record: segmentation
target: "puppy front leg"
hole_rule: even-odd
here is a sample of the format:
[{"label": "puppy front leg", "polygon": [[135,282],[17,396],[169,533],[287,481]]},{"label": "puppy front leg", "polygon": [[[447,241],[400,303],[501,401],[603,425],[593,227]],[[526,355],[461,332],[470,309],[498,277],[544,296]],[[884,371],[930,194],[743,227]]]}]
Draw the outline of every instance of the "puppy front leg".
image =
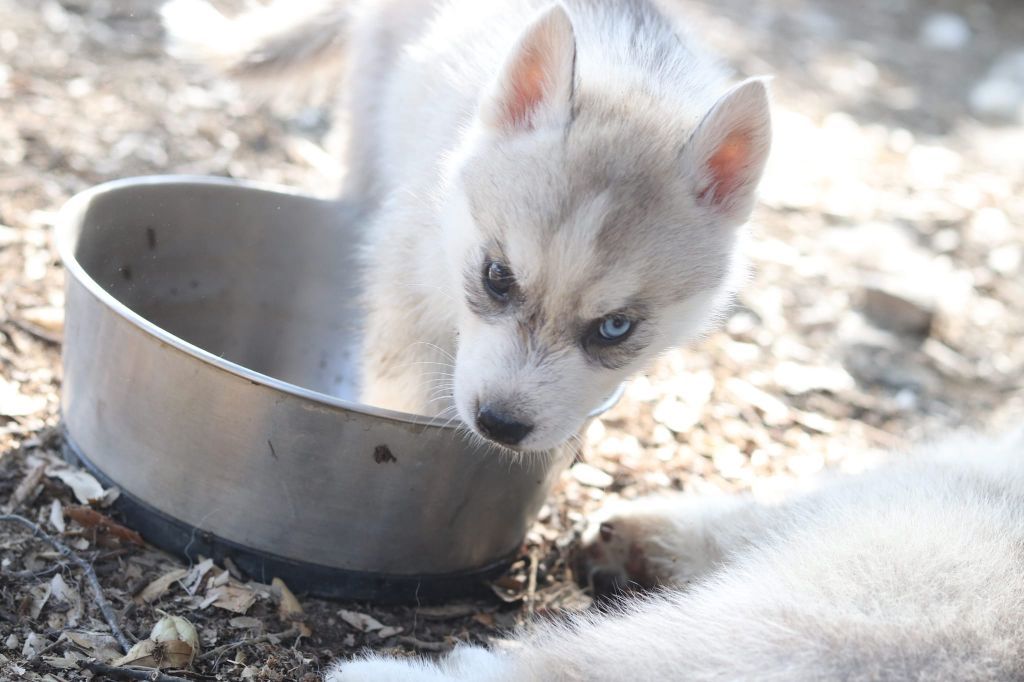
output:
[{"label": "puppy front leg", "polygon": [[360,401],[378,407],[414,414],[444,417],[451,406],[451,362],[429,342],[421,341],[409,334],[387,332],[395,327],[377,319],[377,330],[369,330],[363,341]]},{"label": "puppy front leg", "polygon": [[443,334],[436,320],[443,317],[419,286],[404,285],[398,276],[391,277],[385,268],[383,276],[369,285],[361,353],[362,358],[360,400],[366,404],[416,414],[441,417],[454,416],[451,399],[454,370],[454,350],[451,346],[450,335]]}]

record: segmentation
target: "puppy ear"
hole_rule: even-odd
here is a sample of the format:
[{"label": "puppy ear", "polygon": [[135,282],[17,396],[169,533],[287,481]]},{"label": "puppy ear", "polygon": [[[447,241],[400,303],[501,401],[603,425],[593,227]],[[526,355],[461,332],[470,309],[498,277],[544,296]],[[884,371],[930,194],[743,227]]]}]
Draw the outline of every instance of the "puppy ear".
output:
[{"label": "puppy ear", "polygon": [[483,123],[496,131],[508,133],[525,132],[544,127],[565,126],[571,118],[575,71],[576,45],[572,23],[564,7],[559,4],[551,7],[540,14],[519,38],[503,67],[502,72],[492,90],[482,102],[480,114]]},{"label": "puppy ear", "polygon": [[764,79],[749,79],[735,86],[719,99],[699,124],[682,151],[683,170],[687,177],[692,181],[698,204],[709,209],[731,223],[737,225],[747,220],[754,204],[755,192],[767,159],[771,142],[771,128],[769,104],[766,85]]}]

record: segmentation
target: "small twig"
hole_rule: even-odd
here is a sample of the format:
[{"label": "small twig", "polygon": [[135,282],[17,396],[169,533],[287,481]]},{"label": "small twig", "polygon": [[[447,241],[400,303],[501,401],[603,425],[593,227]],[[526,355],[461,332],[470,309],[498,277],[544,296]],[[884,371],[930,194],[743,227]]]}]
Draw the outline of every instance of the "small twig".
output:
[{"label": "small twig", "polygon": [[222,654],[239,647],[257,644],[277,639],[282,640],[298,636],[300,634],[299,629],[294,627],[279,633],[267,633],[252,638],[248,638],[220,646],[200,654],[199,660],[208,660],[212,658],[216,658]]},{"label": "small twig", "polygon": [[4,575],[14,579],[23,580],[37,579],[46,577],[63,569],[65,565],[59,563],[48,567],[39,571],[26,570],[18,571],[4,571]]},{"label": "small twig", "polygon": [[433,652],[448,652],[453,646],[444,642],[432,642],[421,640],[414,636],[410,635],[403,635],[396,638],[401,642],[408,644],[418,649]]},{"label": "small twig", "polygon": [[122,653],[127,653],[131,646],[119,626],[111,606],[105,597],[97,576],[91,565],[76,554],[71,549],[42,530],[38,525],[26,518],[15,514],[0,515],[0,521],[15,522],[27,528],[33,532],[33,536],[43,540],[53,547],[59,554],[79,567],[85,574],[92,590],[98,607],[105,619],[113,635],[122,649]]},{"label": "small twig", "polygon": [[29,661],[35,661],[37,660],[54,649],[62,643],[61,637],[59,635],[57,638],[28,658]]},{"label": "small twig", "polygon": [[191,682],[191,680],[181,677],[164,674],[154,669],[141,669],[118,667],[104,664],[97,661],[81,661],[78,666],[97,675],[102,675],[107,679],[122,681],[178,682]]}]

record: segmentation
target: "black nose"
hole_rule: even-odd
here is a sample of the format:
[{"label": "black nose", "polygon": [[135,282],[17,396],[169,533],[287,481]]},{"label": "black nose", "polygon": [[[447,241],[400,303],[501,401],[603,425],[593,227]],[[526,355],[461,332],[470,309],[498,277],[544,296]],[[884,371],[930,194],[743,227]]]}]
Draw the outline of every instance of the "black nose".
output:
[{"label": "black nose", "polygon": [[483,406],[478,411],[476,418],[477,427],[487,438],[505,445],[515,445],[521,442],[533,429],[533,425],[516,421],[507,415],[488,406]]}]

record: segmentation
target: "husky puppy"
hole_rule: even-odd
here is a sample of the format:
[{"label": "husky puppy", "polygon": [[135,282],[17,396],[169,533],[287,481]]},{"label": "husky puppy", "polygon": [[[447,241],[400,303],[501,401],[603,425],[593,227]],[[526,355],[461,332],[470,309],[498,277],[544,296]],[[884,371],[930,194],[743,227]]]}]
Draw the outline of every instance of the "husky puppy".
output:
[{"label": "husky puppy", "polygon": [[337,664],[327,676],[328,682],[506,682],[657,680],[768,680],[782,682],[838,680],[1024,680],[1024,432],[1001,442],[963,434],[934,442],[913,455],[891,458],[886,465],[864,475],[828,479],[815,491],[772,507],[741,497],[702,499],[686,497],[641,500],[606,511],[595,519],[584,550],[591,577],[603,576],[603,582],[662,588],[651,596],[626,601],[608,614],[578,616],[567,622],[542,625],[500,648],[461,647],[437,662],[371,656]]},{"label": "husky puppy", "polygon": [[668,348],[695,337],[723,310],[742,275],[736,246],[741,226],[748,219],[770,145],[770,115],[765,83],[757,79],[730,85],[728,73],[698,47],[656,0],[391,0],[283,3],[230,22],[201,0],[174,0],[163,12],[173,41],[188,52],[206,52],[239,76],[273,76],[289,83],[344,58],[350,134],[348,193],[374,211],[366,232],[363,398],[368,403],[408,412],[458,417],[478,435],[517,451],[542,451],[567,441],[619,384]]}]

